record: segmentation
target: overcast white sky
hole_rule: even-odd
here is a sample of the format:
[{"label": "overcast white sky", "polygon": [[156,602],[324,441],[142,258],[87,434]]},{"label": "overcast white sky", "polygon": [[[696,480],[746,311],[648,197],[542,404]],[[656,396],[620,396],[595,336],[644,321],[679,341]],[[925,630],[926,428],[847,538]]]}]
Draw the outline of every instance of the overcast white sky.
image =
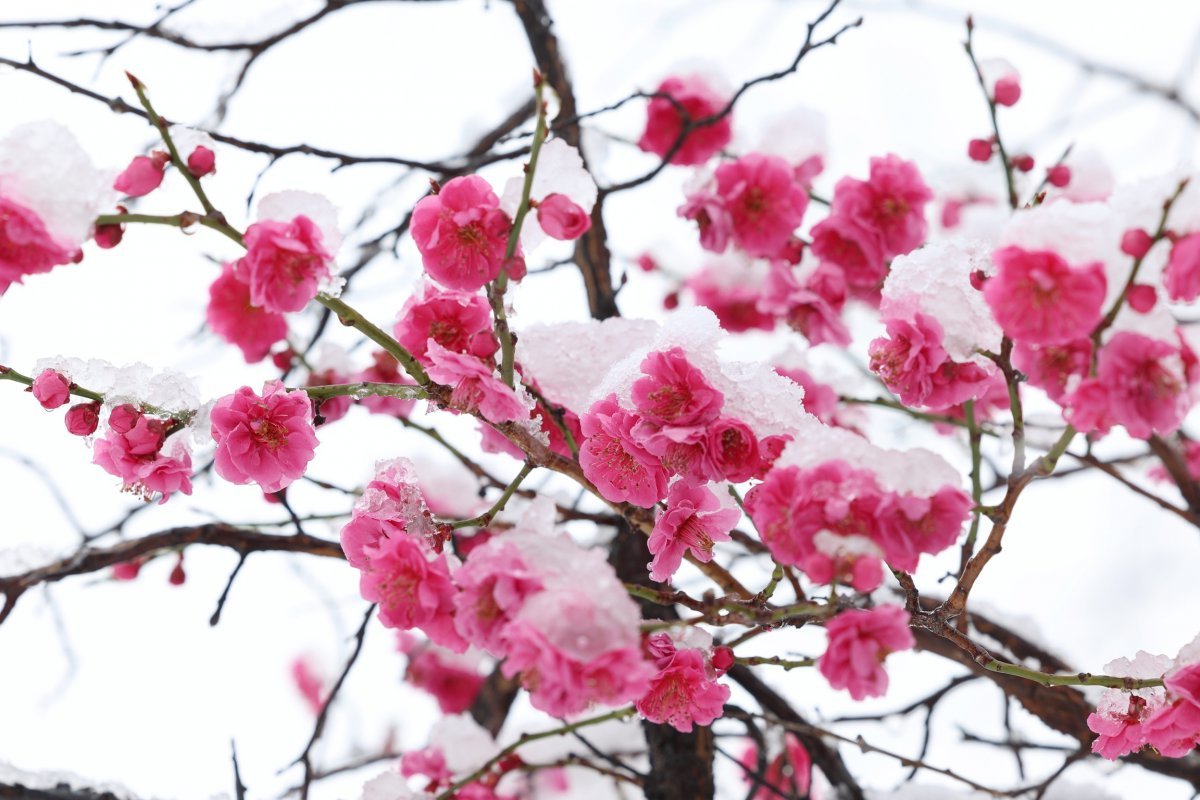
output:
[{"label": "overcast white sky", "polygon": [[[252,556],[233,589],[220,626],[206,624],[236,557],[226,551],[188,551],[186,586],[166,586],[171,559],[157,560],[131,585],[85,576],[27,596],[0,629],[0,761],[30,771],[69,770],[94,781],[118,781],[140,796],[190,798],[230,792],[229,741],[236,738],[245,780],[254,797],[275,796],[297,779],[297,771],[275,775],[302,750],[313,721],[288,680],[288,663],[306,651],[336,675],[363,609],[355,573],[343,564],[265,554]],[[456,154],[524,101],[532,59],[509,3],[464,0],[439,3],[384,2],[341,11],[262,57],[229,107],[221,131],[278,145],[305,142],[350,152],[438,158]],[[1107,660],[1143,649],[1172,655],[1200,630],[1200,535],[1094,477],[1037,486],[1023,497],[1003,552],[980,582],[972,602],[1013,620],[1081,669],[1097,671]],[[1029,2],[977,3],[979,54],[1007,58],[1021,71],[1024,97],[1002,120],[1008,142],[1048,163],[1069,143],[1103,154],[1122,182],[1157,174],[1197,160],[1196,122],[1178,107],[1135,91],[1130,82],[1087,72],[1077,62],[1092,59],[1195,96],[1200,6],[1189,2]],[[841,174],[864,174],[868,156],[894,152],[917,161],[936,189],[1000,185],[966,163],[966,141],[989,133],[985,109],[961,46],[967,2],[847,2],[834,19],[867,18],[837,46],[814,54],[794,77],[750,91],[736,111],[736,150],[759,146],[771,124],[798,140],[814,137],[812,124],[791,121],[799,109],[818,109],[825,118],[828,168],[816,187],[826,193]],[[0,298],[0,361],[28,373],[39,358],[62,355],[173,368],[194,375],[205,398],[274,376],[268,364],[249,367],[202,329],[206,288],[231,250],[215,234],[136,229],[116,251],[88,250],[84,262],[31,280]],[[612,0],[589,2],[550,2],[583,110],[604,106],[682,67],[701,67],[736,83],[788,65],[820,3],[782,0]],[[0,386],[0,572],[73,549],[79,537],[43,478],[53,480],[86,530],[104,529],[131,506],[82,445],[11,383]],[[120,33],[0,30],[0,56],[25,58],[107,95],[130,97],[123,69],[145,81],[160,111],[175,121],[203,125],[240,64],[235,54],[190,54],[160,42],[135,40],[107,60],[67,52],[120,41]],[[319,751],[328,764],[380,747],[390,729],[404,747],[422,746],[435,706],[401,684],[393,633],[374,625]],[[148,126],[25,74],[0,69],[1,128],[48,116],[69,125],[97,163],[117,170],[153,141]],[[378,213],[341,250],[344,265],[354,260],[354,243],[393,226],[421,191],[425,178],[395,167],[351,167],[331,174],[329,162],[289,158],[262,176],[259,194],[292,187],[325,193],[341,208],[344,229],[379,200]],[[680,274],[704,261],[691,228],[673,215],[687,171],[671,170],[642,191],[613,198],[606,216],[618,264],[648,248]],[[311,474],[344,485],[360,485],[381,456],[436,460],[423,441],[387,421],[356,412],[326,435]],[[988,781],[1012,780],[1012,762],[957,743],[956,723],[980,734],[1000,734],[998,696],[983,685],[965,688],[942,709],[929,759]],[[205,42],[244,39],[277,30],[319,6],[313,2],[198,0],[172,24]],[[201,479],[195,495],[140,514],[126,528],[130,536],[218,515],[231,522],[279,520],[253,487],[210,486]],[[348,299],[382,323],[392,320],[419,271],[414,247],[406,241],[396,259],[382,258],[356,280]],[[587,315],[578,275],[561,270],[528,280],[516,293],[517,324]],[[615,139],[637,138],[643,107],[597,118],[591,156],[607,180],[638,174],[653,162]],[[142,0],[0,4],[0,22],[41,17],[152,20],[155,6]],[[222,148],[209,193],[238,225],[263,159]],[[1089,763],[1068,773],[1122,798],[1187,798],[1183,784]],[[937,686],[933,656],[895,657],[889,697],[854,709],[896,708]],[[849,712],[849,699],[830,693],[814,672],[769,676],[814,719]],[[635,271],[620,298],[626,315],[658,315],[665,284]],[[891,787],[904,773],[883,758],[845,754],[873,786]],[[185,189],[172,181],[138,208],[172,214],[190,205]],[[294,502],[306,511],[344,511],[344,501],[298,486]],[[317,798],[354,797],[368,771],[319,786]],[[912,729],[863,726],[864,736],[912,750]],[[923,430],[883,418],[881,431],[911,446]],[[800,344],[795,337],[751,340],[746,352],[772,352]],[[932,593],[949,560],[923,564],[917,582]],[[439,419],[464,446],[474,442],[471,425]],[[1015,710],[1017,723],[1040,741],[1057,741]],[[812,653],[821,637],[803,636],[781,645]],[[515,172],[511,164],[484,173],[498,187]],[[337,527],[311,524],[308,532],[335,538]],[[1031,757],[1031,778],[1055,763]],[[500,458],[487,461],[501,473],[514,467]]]}]

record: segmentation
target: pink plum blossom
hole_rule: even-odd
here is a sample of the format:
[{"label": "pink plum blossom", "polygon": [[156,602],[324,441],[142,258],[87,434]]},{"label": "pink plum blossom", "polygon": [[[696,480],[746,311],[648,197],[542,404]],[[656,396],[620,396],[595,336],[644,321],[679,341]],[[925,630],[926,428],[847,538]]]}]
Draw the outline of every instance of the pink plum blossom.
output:
[{"label": "pink plum blossom", "polygon": [[543,580],[525,561],[518,549],[501,538],[488,542],[471,555],[454,576],[460,589],[455,599],[457,628],[462,636],[470,643],[496,656],[503,655],[503,634],[506,626],[519,611],[528,596],[543,589]]},{"label": "pink plum blossom", "polygon": [[583,209],[566,195],[559,193],[551,193],[537,203],[536,211],[538,222],[547,236],[558,240],[569,241],[577,239],[591,228],[591,218]]},{"label": "pink plum blossom", "polygon": [[76,249],[64,247],[51,236],[42,220],[35,212],[0,193],[0,296],[13,284],[21,282],[24,276],[48,272],[55,266],[68,263],[78,259],[82,254]]},{"label": "pink plum blossom", "polygon": [[792,267],[785,262],[773,260],[757,307],[760,311],[778,316],[788,325],[805,336],[811,344],[830,343],[844,346],[850,343],[850,333],[840,316],[847,294],[845,274],[839,266],[825,261],[802,282],[796,276]]},{"label": "pink plum blossom", "polygon": [[170,158],[166,152],[156,150],[149,156],[136,156],[114,181],[113,188],[129,197],[140,197],[148,194],[159,186],[163,180],[165,167]]},{"label": "pink plum blossom", "polygon": [[452,352],[431,339],[428,344],[427,354],[430,363],[427,369],[430,378],[439,383],[452,387],[449,404],[452,409],[469,413],[479,412],[485,419],[495,423],[527,419],[531,409],[513,390],[497,377],[494,367],[473,356]]},{"label": "pink plum blossom", "polygon": [[716,190],[730,216],[733,239],[750,256],[773,257],[779,254],[800,224],[808,204],[808,195],[804,186],[795,180],[792,167],[781,157],[751,153],[732,162],[722,164],[715,170]]},{"label": "pink plum blossom", "polygon": [[1178,429],[1189,406],[1187,383],[1179,348],[1167,342],[1128,331],[1119,331],[1101,347],[1097,359],[1097,376],[1082,381],[1067,398],[1066,419],[1081,431],[1104,433],[1114,425],[1123,425],[1132,438],[1147,439],[1155,433],[1166,434]]},{"label": "pink plum blossom", "polygon": [[[809,796],[812,777],[812,766],[811,757],[794,733],[788,732],[784,735],[784,750],[769,761],[763,779],[763,784],[749,800],[772,800],[772,798]],[[759,756],[757,745],[752,740],[739,760],[745,769],[744,782],[752,783],[758,770]]]},{"label": "pink plum blossom", "polygon": [[760,473],[762,465],[759,441],[748,425],[734,418],[723,417],[709,424],[704,442],[705,473],[713,480],[725,480],[735,483],[746,481]]},{"label": "pink plum blossom", "polygon": [[892,605],[884,605],[868,610],[850,609],[842,612],[825,624],[830,643],[818,662],[818,668],[833,689],[847,689],[855,700],[885,695],[889,678],[882,665],[886,656],[893,652],[911,649],[916,642],[908,626],[909,616],[902,608]]},{"label": "pink plum blossom", "polygon": [[660,582],[669,581],[681,564],[683,556],[688,552],[700,562],[712,561],[714,542],[729,541],[729,532],[737,522],[741,515],[738,509],[723,507],[718,499],[708,488],[681,480],[675,482],[668,492],[666,509],[659,514],[648,542],[648,549],[654,557],[650,565],[650,579]]},{"label": "pink plum blossom", "polygon": [[733,220],[723,198],[717,194],[713,186],[705,186],[687,195],[684,204],[677,209],[678,216],[694,221],[698,228],[701,247],[711,252],[720,253],[725,251],[733,235]]},{"label": "pink plum blossom", "polygon": [[503,264],[512,224],[509,218],[499,207],[500,200],[485,179],[473,175],[454,178],[442,185],[438,193],[423,198],[414,208],[411,226],[412,236],[421,254],[424,268],[432,278],[447,288],[472,292],[477,290],[497,277]]},{"label": "pink plum blossom", "polygon": [[660,460],[648,451],[633,434],[633,427],[639,423],[639,417],[620,408],[614,395],[595,403],[581,419],[581,432],[585,438],[580,446],[579,461],[584,473],[605,499],[611,502],[630,502],[648,509],[667,495],[668,471],[664,468]]},{"label": "pink plum blossom", "polygon": [[982,395],[986,389],[990,374],[981,366],[972,362],[960,363],[952,360],[943,346],[944,331],[936,319],[920,312],[915,312],[911,320],[894,318],[885,319],[887,336],[873,340],[869,346],[870,368],[907,406],[946,407]]},{"label": "pink plum blossom", "polygon": [[426,353],[428,340],[432,339],[447,350],[474,355],[482,359],[490,359],[499,348],[493,332],[491,307],[482,295],[440,289],[432,284],[427,284],[421,293],[410,298],[402,309],[394,331],[397,340],[425,366],[430,363]]},{"label": "pink plum blossom", "polygon": [[[843,273],[843,284],[857,296],[869,297],[877,294],[887,273],[882,237],[877,231],[845,215],[832,214],[812,228],[812,252],[825,264],[840,267]],[[837,187],[855,179],[845,178]]]},{"label": "pink plum blossom", "polygon": [[379,604],[379,619],[387,627],[403,630],[419,628],[435,642],[455,652],[463,652],[467,645],[455,628],[453,618],[455,591],[445,557],[431,552],[410,535],[382,536],[368,552],[370,559],[360,576],[360,593],[364,599]]},{"label": "pink plum blossom", "polygon": [[313,407],[308,395],[301,391],[287,391],[279,380],[264,383],[262,396],[245,386],[217,401],[211,413],[212,435],[217,445],[214,465],[218,475],[231,482],[241,484],[255,482],[267,493],[279,491],[301,476],[312,459],[318,442],[313,425]]},{"label": "pink plum blossom", "polygon": [[429,645],[409,649],[405,681],[433,696],[443,714],[456,714],[468,711],[474,702],[485,681],[486,677],[466,662],[464,658],[435,645]]},{"label": "pink plum blossom", "polygon": [[1107,284],[1103,265],[1097,262],[1074,268],[1053,251],[1028,251],[1014,245],[996,250],[991,257],[998,271],[984,284],[984,298],[1004,332],[1015,340],[1037,345],[1053,345],[1064,344],[1084,337],[1100,322]]},{"label": "pink plum blossom", "polygon": [[326,693],[325,683],[318,673],[309,659],[304,657],[297,657],[292,661],[290,672],[294,686],[304,700],[310,711],[314,715],[319,714],[324,705]]},{"label": "pink plum blossom", "polygon": [[971,497],[960,489],[948,486],[927,497],[917,495],[890,493],[886,494],[876,512],[879,522],[876,532],[876,539],[882,548],[887,562],[893,566],[906,571],[915,571],[920,553],[937,554],[955,543],[962,531],[962,525],[969,515],[972,505]]},{"label": "pink plum blossom", "polygon": [[1171,300],[1190,302],[1200,296],[1200,233],[1193,233],[1176,240],[1172,246],[1164,276],[1167,292]]},{"label": "pink plum blossom", "polygon": [[1082,338],[1077,340],[1056,345],[1037,346],[1022,342],[1015,343],[1012,355],[1012,364],[1026,376],[1030,384],[1044,390],[1051,399],[1061,403],[1066,393],[1066,388],[1073,376],[1085,376],[1091,368],[1092,346],[1091,338]]},{"label": "pink plum blossom", "polygon": [[244,236],[247,252],[237,263],[238,274],[250,287],[250,304],[266,310],[280,313],[300,311],[317,295],[319,282],[329,276],[332,258],[323,245],[321,229],[307,216],[299,215],[290,221],[266,220],[249,225]]},{"label": "pink plum blossom", "polygon": [[660,454],[672,443],[694,443],[704,435],[704,426],[715,420],[724,401],[724,395],[711,385],[700,370],[691,364],[682,348],[673,346],[667,350],[652,352],[641,363],[642,377],[632,384],[632,400],[642,419],[634,431],[649,451]]},{"label": "pink plum blossom", "polygon": [[[646,128],[637,144],[642,150],[665,158],[680,137],[685,122],[694,123],[717,114],[724,109],[728,99],[712,87],[700,75],[668,77],[659,86],[656,92],[671,97],[654,97],[648,103]],[[697,127],[689,132],[669,159],[670,163],[680,165],[694,165],[704,163],[729,143],[732,135],[732,114],[727,114],[712,124]]]},{"label": "pink plum blossom", "polygon": [[83,402],[71,406],[65,414],[65,424],[69,433],[79,436],[89,436],[97,430],[101,405],[99,401]]},{"label": "pink plum blossom", "polygon": [[67,403],[70,397],[71,381],[61,373],[55,370],[49,369],[41,371],[34,379],[31,388],[33,396],[44,409],[51,410],[58,408]]},{"label": "pink plum blossom", "polygon": [[844,177],[836,186],[831,208],[831,218],[847,218],[867,230],[877,232],[880,237],[884,257],[889,258],[909,252],[922,244],[928,231],[924,208],[933,197],[933,193],[924,182],[915,164],[892,154],[882,157],[873,157],[870,161],[869,178],[865,181]]},{"label": "pink plum blossom", "polygon": [[221,275],[210,285],[206,317],[209,326],[219,337],[240,349],[247,363],[259,362],[268,355],[273,345],[286,339],[288,331],[287,321],[283,314],[261,308],[251,303],[249,286],[237,272],[232,264],[224,264]]},{"label": "pink plum blossom", "polygon": [[186,449],[177,446],[175,455],[167,455],[161,452],[169,432],[168,422],[145,415],[131,404],[118,405],[110,412],[108,431],[94,445],[93,461],[114,476],[121,478],[127,490],[148,498],[156,493],[161,494],[160,503],[165,503],[172,493],[191,494],[191,459]]},{"label": "pink plum blossom", "polygon": [[[658,663],[658,674],[651,679],[649,690],[636,702],[637,709],[648,721],[658,724],[668,724],[680,732],[690,732],[694,725],[708,726],[723,714],[723,708],[731,693],[729,687],[716,682],[714,672],[703,650],[689,647],[680,647]],[[667,634],[659,633],[650,638],[669,638]]]},{"label": "pink plum blossom", "polygon": [[725,283],[715,274],[717,267],[711,266],[691,276],[686,280],[685,285],[692,293],[696,304],[710,309],[717,317],[721,325],[727,332],[736,333],[752,330],[773,330],[776,321],[768,314],[758,310],[757,305],[760,295],[759,290],[741,283]]}]

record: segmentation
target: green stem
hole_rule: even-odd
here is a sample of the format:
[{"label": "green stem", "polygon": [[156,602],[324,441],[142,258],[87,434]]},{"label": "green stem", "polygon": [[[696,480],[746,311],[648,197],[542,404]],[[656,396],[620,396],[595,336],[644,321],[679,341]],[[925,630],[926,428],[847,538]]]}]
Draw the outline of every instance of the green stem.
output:
[{"label": "green stem", "polygon": [[359,312],[340,299],[321,292],[316,296],[317,301],[337,315],[342,324],[355,328],[396,358],[414,380],[422,387],[431,386],[431,381],[424,369],[416,360],[411,353],[391,336],[368,320]]},{"label": "green stem", "polygon": [[[4,367],[0,367],[0,380],[8,380],[32,387],[33,383],[33,379],[10,368]],[[69,394],[90,400],[99,402],[103,402],[105,398],[100,394],[76,385],[72,383],[69,389]]]},{"label": "green stem", "polygon": [[471,527],[486,527],[505,507],[509,500],[524,480],[536,467],[532,462],[526,461],[517,476],[508,485],[492,507],[482,514],[473,518],[451,522],[450,527],[454,530]]},{"label": "green stem", "polygon": [[980,666],[992,672],[1025,678],[1045,686],[1099,686],[1122,689],[1129,691],[1159,686],[1163,685],[1163,678],[1139,679],[1084,673],[1066,675],[1048,674],[1014,664],[993,659],[986,662],[980,662]]},{"label": "green stem", "polygon": [[485,776],[492,768],[521,747],[531,742],[563,735],[584,728],[611,721],[623,720],[634,716],[637,710],[633,707],[626,707],[601,715],[584,719],[553,729],[536,733],[526,733],[521,735],[516,742],[502,749],[477,770],[456,782],[436,796],[435,800],[450,800],[463,787]]},{"label": "green stem", "polygon": [[488,287],[487,293],[495,319],[495,331],[501,346],[501,378],[507,386],[514,387],[514,374],[515,343],[508,325],[507,313],[504,306],[504,298],[508,282],[507,265],[516,254],[524,221],[530,209],[531,190],[540,150],[547,135],[546,112],[543,100],[544,80],[539,78],[535,86],[536,126],[530,150],[530,159],[525,168],[525,175],[520,202],[515,214],[505,253],[505,263],[496,279]]},{"label": "green stem", "polygon": [[338,384],[303,387],[304,391],[313,399],[324,399],[341,396],[351,396],[358,398],[369,396],[380,396],[404,399],[427,399],[428,395],[425,390],[417,386],[402,384],[371,382],[359,382],[348,384]]},{"label": "green stem", "polygon": [[766,602],[772,597],[777,587],[784,577],[784,573],[782,565],[775,563],[774,569],[767,585],[755,598],[760,602]]},{"label": "green stem", "polygon": [[964,403],[964,411],[968,427],[971,462],[971,473],[973,508],[972,522],[967,537],[962,546],[959,575],[964,571],[967,562],[973,552],[981,521],[982,486],[981,475],[982,456],[981,451],[981,433],[977,423],[974,400],[969,400]]},{"label": "green stem", "polygon": [[242,234],[228,224],[220,213],[210,214],[200,214],[185,211],[179,214],[169,215],[134,214],[135,213],[101,215],[95,220],[95,225],[115,225],[127,223],[159,224],[186,229],[198,224],[222,233],[240,246],[245,246]]},{"label": "green stem", "polygon": [[748,666],[763,665],[770,665],[779,666],[788,671],[796,668],[811,667],[816,665],[817,659],[811,658],[792,660],[785,659],[775,656],[752,656],[750,657],[738,657],[734,659],[736,663]]},{"label": "green stem", "polygon": [[168,150],[171,162],[187,181],[204,208],[207,215],[211,215],[223,222],[224,218],[211,202],[207,196],[198,178],[192,175],[186,164],[181,157],[175,144],[169,132],[169,128],[164,119],[155,111],[146,94],[144,84],[132,75],[126,73],[137,95],[139,101],[149,117],[150,122],[154,125]]}]

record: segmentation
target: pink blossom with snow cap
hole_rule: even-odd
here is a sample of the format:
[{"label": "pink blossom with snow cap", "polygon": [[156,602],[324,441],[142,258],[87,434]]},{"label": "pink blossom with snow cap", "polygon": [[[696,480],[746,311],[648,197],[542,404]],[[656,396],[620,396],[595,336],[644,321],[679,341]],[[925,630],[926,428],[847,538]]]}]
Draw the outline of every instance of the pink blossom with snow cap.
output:
[{"label": "pink blossom with snow cap", "polygon": [[911,649],[916,642],[908,626],[909,616],[901,607],[893,605],[883,605],[869,610],[844,610],[825,624],[829,640],[826,651],[818,661],[818,669],[833,689],[847,689],[854,700],[885,695],[888,684],[888,677],[882,663],[890,653]]},{"label": "pink blossom with snow cap", "polygon": [[742,515],[737,508],[723,506],[719,499],[706,486],[694,484],[683,479],[673,483],[666,498],[666,509],[659,514],[648,542],[648,549],[654,557],[649,566],[651,579],[660,582],[669,581],[680,566],[684,555],[689,552],[700,562],[712,561],[714,542],[729,541],[729,533]]},{"label": "pink blossom with snow cap", "polygon": [[34,397],[45,410],[52,410],[60,407],[68,402],[70,398],[71,381],[61,373],[55,370],[47,369],[39,373],[34,379],[30,389]]},{"label": "pink blossom with snow cap", "polygon": [[943,346],[944,332],[940,323],[933,317],[917,311],[909,319],[889,318],[885,320],[887,336],[873,340],[869,346],[870,368],[907,406],[946,407],[982,395],[986,390],[990,373],[975,362],[962,363],[952,360]]},{"label": "pink blossom with snow cap", "polygon": [[262,396],[245,386],[217,401],[211,413],[212,435],[217,445],[214,466],[219,476],[233,483],[242,484],[256,482],[266,493],[278,492],[303,475],[318,443],[313,424],[313,407],[308,395],[302,391],[288,391],[279,380],[264,383]]}]

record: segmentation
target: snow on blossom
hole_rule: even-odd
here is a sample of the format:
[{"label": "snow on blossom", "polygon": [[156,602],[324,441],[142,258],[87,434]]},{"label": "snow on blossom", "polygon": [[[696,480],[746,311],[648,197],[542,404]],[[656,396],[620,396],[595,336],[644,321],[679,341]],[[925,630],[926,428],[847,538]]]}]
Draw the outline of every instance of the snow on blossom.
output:
[{"label": "snow on blossom", "polygon": [[370,562],[372,548],[376,547],[380,538],[406,532],[424,541],[430,549],[436,549],[442,538],[436,529],[422,491],[415,466],[406,457],[377,462],[375,473],[354,505],[350,522],[341,531],[342,546],[348,562],[361,570]]},{"label": "snow on blossom", "polygon": [[474,355],[482,359],[490,359],[499,348],[493,332],[491,307],[483,295],[442,289],[431,283],[426,283],[404,303],[394,330],[397,340],[423,364],[428,365],[427,343],[430,338],[449,351]]},{"label": "snow on blossom", "polygon": [[651,579],[660,582],[669,581],[681,564],[685,554],[690,552],[693,557],[702,562],[712,561],[714,542],[729,541],[729,532],[741,517],[741,511],[729,504],[725,504],[707,487],[680,480],[672,484],[666,497],[666,509],[659,513],[647,544],[649,551],[654,557],[649,566]]},{"label": "snow on blossom", "polygon": [[[77,261],[81,256],[81,244],[91,236],[95,218],[114,201],[111,173],[97,169],[89,156],[66,128],[55,122],[39,121],[16,126],[0,142],[0,294],[28,275],[44,273],[59,265]],[[63,186],[71,186],[71,192],[63,191]]]},{"label": "snow on blossom", "polygon": [[280,491],[302,475],[314,455],[318,443],[313,424],[313,407],[308,395],[302,391],[287,391],[279,380],[264,383],[262,396],[245,386],[218,400],[211,412],[212,435],[217,444],[214,466],[219,476],[231,482],[241,484],[255,482],[267,493]]},{"label": "snow on blossom", "polygon": [[767,273],[767,265],[760,261],[753,261],[740,254],[735,253],[728,256],[711,258],[701,270],[689,276],[683,284],[691,293],[696,304],[710,309],[717,317],[723,329],[731,333],[758,330],[771,331],[775,326],[775,318],[757,308]]},{"label": "snow on blossom", "polygon": [[902,608],[892,605],[883,605],[867,610],[852,609],[841,612],[825,624],[829,639],[826,651],[818,661],[818,669],[834,689],[846,689],[855,700],[885,695],[888,684],[888,676],[882,665],[884,660],[890,653],[911,649],[916,642],[908,626],[909,616]]},{"label": "snow on blossom", "polygon": [[206,317],[209,327],[222,339],[240,349],[247,363],[253,363],[264,359],[276,343],[287,339],[288,325],[283,314],[256,306],[252,303],[250,286],[229,262],[222,266],[222,273],[210,286]]},{"label": "snow on blossom", "polygon": [[[1165,705],[1165,690],[1158,686],[1129,692],[1117,689],[1105,689],[1095,711],[1087,717],[1087,726],[1098,735],[1091,747],[1094,753],[1111,760],[1138,750],[1146,744],[1146,731],[1143,724],[1148,716]],[[1123,657],[1113,660],[1104,666],[1104,674],[1139,679],[1162,677],[1172,666],[1171,658],[1139,651],[1132,660]]]},{"label": "snow on blossom", "polygon": [[[642,150],[665,158],[682,133],[685,122],[696,122],[721,112],[728,101],[728,94],[700,74],[667,77],[656,89],[656,93],[669,96],[651,98],[648,104],[646,127],[637,144]],[[688,133],[669,159],[670,163],[684,166],[704,163],[729,143],[732,136],[732,114],[728,114],[712,124],[696,128]]]},{"label": "snow on blossom", "polygon": [[693,725],[707,726],[723,714],[724,703],[730,698],[730,688],[716,681],[724,671],[714,667],[712,637],[697,629],[695,640],[674,637],[668,632],[654,633],[648,639],[648,648],[654,658],[658,672],[651,680],[649,688],[636,704],[638,711],[649,721],[658,724],[669,724],[681,733],[691,732]]},{"label": "snow on blossom", "polygon": [[512,222],[510,216],[500,208],[500,200],[487,182],[478,176],[471,175],[451,179],[441,186],[439,191],[420,200],[414,208],[411,227],[412,236],[421,254],[425,270],[437,282],[450,289],[476,291],[497,277],[503,264]]}]

